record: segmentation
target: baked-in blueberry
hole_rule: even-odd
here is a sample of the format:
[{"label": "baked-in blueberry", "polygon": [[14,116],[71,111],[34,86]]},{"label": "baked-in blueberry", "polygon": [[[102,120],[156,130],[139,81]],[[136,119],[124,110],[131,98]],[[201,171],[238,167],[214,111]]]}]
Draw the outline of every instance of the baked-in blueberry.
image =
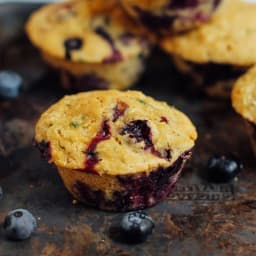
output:
[{"label": "baked-in blueberry", "polygon": [[134,138],[138,143],[142,141],[144,141],[146,149],[150,147],[152,147],[153,143],[152,142],[152,138],[151,129],[148,124],[147,120],[134,120],[127,124],[126,125],[119,134],[124,135],[128,134],[130,138]]},{"label": "baked-in blueberry", "polygon": [[229,182],[235,178],[242,170],[243,166],[241,162],[236,156],[232,155],[215,155],[208,160],[208,162],[205,175],[206,179],[210,182],[219,183],[224,183]]},{"label": "baked-in blueberry", "polygon": [[64,41],[65,53],[65,57],[67,60],[71,60],[71,53],[72,51],[81,49],[81,48],[83,44],[83,40],[81,38],[75,37],[74,38],[70,38]]},{"label": "baked-in blueberry", "polygon": [[8,239],[13,240],[23,240],[28,239],[35,230],[37,226],[36,220],[32,214],[28,211],[24,209],[16,209],[16,210],[9,212],[5,219],[3,226],[5,235]]},{"label": "baked-in blueberry", "polygon": [[145,241],[150,234],[152,234],[153,228],[154,228],[154,224],[152,218],[142,211],[137,211],[139,212],[131,212],[124,215],[121,221],[120,226],[123,237],[126,241],[137,243]]},{"label": "baked-in blueberry", "polygon": [[40,151],[41,157],[42,159],[46,159],[44,160],[50,161],[51,157],[51,143],[49,142],[44,141],[44,140],[40,142],[37,142],[35,139],[33,143],[36,148]]},{"label": "baked-in blueberry", "polygon": [[15,72],[7,70],[2,70],[4,71],[0,71],[0,96],[4,97],[5,98],[14,98],[18,97],[19,93],[23,80],[20,75]]},{"label": "baked-in blueberry", "polygon": [[102,27],[97,27],[94,32],[103,38],[108,42],[112,49],[112,53],[111,55],[106,57],[103,61],[103,63],[109,63],[121,61],[123,60],[122,54],[120,52],[117,48],[113,39],[109,33]]}]

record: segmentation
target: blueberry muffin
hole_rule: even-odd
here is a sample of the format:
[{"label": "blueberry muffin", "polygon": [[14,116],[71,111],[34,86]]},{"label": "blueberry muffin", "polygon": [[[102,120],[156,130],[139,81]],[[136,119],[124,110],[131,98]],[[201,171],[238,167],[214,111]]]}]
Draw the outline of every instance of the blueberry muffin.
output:
[{"label": "blueberry muffin", "polygon": [[62,84],[65,88],[81,91],[93,89],[125,89],[135,83],[144,69],[145,65],[145,59],[149,53],[150,45],[145,33],[141,29],[136,27],[132,21],[125,15],[121,7],[114,1],[110,1],[105,4],[101,1],[89,1],[79,0],[77,1],[51,4],[45,6],[34,13],[30,18],[26,26],[26,30],[29,37],[32,42],[40,51],[45,61],[52,67],[60,72]]},{"label": "blueberry muffin", "polygon": [[236,79],[247,71],[256,61],[256,28],[256,5],[251,3],[242,2],[237,0],[226,0],[211,21],[190,32],[172,37],[166,37],[162,39],[161,44],[162,48],[171,54],[178,69],[180,71],[192,80],[195,85],[202,89],[210,96],[230,99],[231,89]]},{"label": "blueberry muffin", "polygon": [[157,0],[159,1],[151,0],[121,0],[121,1],[126,11],[141,24],[151,31],[159,35],[163,35],[172,34],[185,31],[193,28],[201,24],[209,21],[212,15],[220,4],[222,0]]},{"label": "blueberry muffin", "polygon": [[102,90],[82,93],[65,97],[43,113],[36,126],[35,133],[35,141],[43,157],[47,159],[49,163],[54,163],[66,187],[75,198],[91,206],[106,210],[121,211],[140,209],[152,206],[166,198],[173,189],[180,175],[185,162],[191,157],[191,151],[197,136],[196,130],[191,122],[184,114],[162,102],[159,102],[136,91],[123,92],[114,90]]},{"label": "blueberry muffin", "polygon": [[246,120],[245,124],[252,143],[253,149],[256,156],[256,66],[254,66],[244,75],[235,83],[234,88],[232,92],[232,104],[235,110]]}]

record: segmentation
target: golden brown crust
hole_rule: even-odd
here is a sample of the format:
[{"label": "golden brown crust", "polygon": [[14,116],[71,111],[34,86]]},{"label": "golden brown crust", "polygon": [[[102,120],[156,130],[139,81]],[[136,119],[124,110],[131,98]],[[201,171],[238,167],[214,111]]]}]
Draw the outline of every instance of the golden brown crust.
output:
[{"label": "golden brown crust", "polygon": [[[107,91],[97,91],[67,96],[52,106],[45,112],[42,115],[36,126],[36,140],[39,142],[45,141],[50,143],[51,147],[51,161],[59,167],[71,169],[83,169],[87,168],[86,160],[88,160],[86,152],[93,139],[102,129],[102,125],[104,121],[108,128],[110,137],[98,143],[95,149],[98,161],[95,166],[96,172],[101,175],[105,174],[112,175],[134,174],[140,172],[149,172],[160,167],[168,167],[183,153],[192,148],[197,137],[195,128],[189,119],[181,112],[163,102],[159,102],[136,91],[121,92],[113,90]],[[122,132],[130,123],[136,120],[143,120],[147,130],[148,141],[138,140],[130,136],[129,132]],[[115,110],[118,105],[121,114],[115,119]],[[164,157],[169,152],[170,156]],[[132,131],[137,132],[132,127]]]},{"label": "golden brown crust", "polygon": [[237,0],[226,0],[218,12],[208,24],[203,25],[199,28],[188,33],[179,35],[172,37],[165,37],[160,43],[163,49],[172,54],[193,62],[200,63],[214,62],[215,63],[222,63],[246,66],[253,65],[256,61],[256,29],[255,31],[256,23],[256,4],[247,3]]},{"label": "golden brown crust", "polygon": [[[67,39],[74,38],[79,38],[82,42],[82,46],[78,49],[72,52],[72,62],[81,63],[87,62],[90,63],[100,63],[113,54],[113,46],[108,40],[98,33],[95,32],[98,27],[102,28],[109,34],[115,45],[116,50],[118,50],[124,59],[140,54],[143,51],[145,39],[141,29],[136,27],[133,23],[125,14],[117,3],[117,1],[111,1],[103,5],[101,1],[91,1],[78,0],[69,2],[50,4],[43,7],[31,15],[26,25],[26,30],[29,37],[33,44],[43,52],[55,58],[64,59],[66,55],[66,51],[64,43]],[[129,33],[133,35],[129,40],[129,44],[124,43],[119,37],[126,34]]]},{"label": "golden brown crust", "polygon": [[237,81],[232,92],[232,104],[235,110],[240,114],[246,119],[254,123],[256,123],[256,66],[252,68],[244,75]]}]

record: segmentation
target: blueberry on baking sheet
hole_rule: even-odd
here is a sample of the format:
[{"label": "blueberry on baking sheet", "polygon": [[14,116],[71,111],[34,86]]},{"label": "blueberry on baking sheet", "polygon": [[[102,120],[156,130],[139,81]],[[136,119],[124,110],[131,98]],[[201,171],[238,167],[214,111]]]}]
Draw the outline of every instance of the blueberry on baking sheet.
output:
[{"label": "blueberry on baking sheet", "polygon": [[120,225],[121,231],[123,238],[129,242],[136,243],[144,242],[148,237],[150,234],[151,236],[154,226],[154,224],[152,218],[142,211],[138,211],[136,212],[131,212],[124,215],[121,221]]},{"label": "blueberry on baking sheet", "polygon": [[231,181],[241,172],[243,168],[243,164],[241,162],[236,156],[232,155],[215,155],[208,160],[205,176],[205,177],[209,182],[218,183],[226,183]]},{"label": "blueberry on baking sheet", "polygon": [[32,234],[35,230],[37,226],[36,220],[32,214],[27,210],[23,209],[16,209],[16,210],[9,212],[4,221],[3,226],[5,236],[10,240],[20,241],[28,239]]},{"label": "blueberry on baking sheet", "polygon": [[0,70],[0,96],[4,98],[6,98],[13,99],[18,97],[19,93],[23,80],[20,75],[13,71],[6,70],[2,70],[1,72]]}]

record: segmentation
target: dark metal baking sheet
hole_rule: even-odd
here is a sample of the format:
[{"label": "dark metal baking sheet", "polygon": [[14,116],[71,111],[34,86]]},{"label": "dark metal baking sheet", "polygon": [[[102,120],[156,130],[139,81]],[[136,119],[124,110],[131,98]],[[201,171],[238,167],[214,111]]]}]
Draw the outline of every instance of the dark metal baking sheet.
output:
[{"label": "dark metal baking sheet", "polygon": [[[158,205],[146,210],[153,218],[156,226],[152,236],[144,244],[130,245],[116,241],[114,226],[122,214],[105,212],[88,208],[80,204],[74,204],[72,197],[66,191],[54,167],[41,160],[38,153],[31,145],[35,123],[41,112],[66,93],[57,86],[57,79],[42,62],[37,51],[30,45],[23,32],[23,23],[31,8],[4,7],[0,6],[0,69],[11,69],[21,73],[26,82],[20,97],[14,101],[0,100],[0,183],[4,191],[4,198],[0,203],[0,222],[3,222],[4,217],[9,210],[22,207],[31,210],[38,220],[38,230],[30,240],[22,242],[11,242],[6,240],[1,229],[0,234],[0,256],[24,255],[35,256],[69,256],[102,255],[108,256],[149,255],[256,255],[256,191],[255,187],[256,165],[241,118],[235,114],[228,102],[221,102],[207,99],[192,88],[175,72],[167,56],[158,50],[154,50],[154,55],[150,60],[146,74],[135,88],[177,107],[189,115],[198,127],[199,136],[192,160],[188,164],[174,194]],[[222,186],[211,186],[199,178],[199,173],[203,172],[208,157],[215,153],[226,153],[229,152],[237,153],[245,164],[245,170],[235,183]]]}]

